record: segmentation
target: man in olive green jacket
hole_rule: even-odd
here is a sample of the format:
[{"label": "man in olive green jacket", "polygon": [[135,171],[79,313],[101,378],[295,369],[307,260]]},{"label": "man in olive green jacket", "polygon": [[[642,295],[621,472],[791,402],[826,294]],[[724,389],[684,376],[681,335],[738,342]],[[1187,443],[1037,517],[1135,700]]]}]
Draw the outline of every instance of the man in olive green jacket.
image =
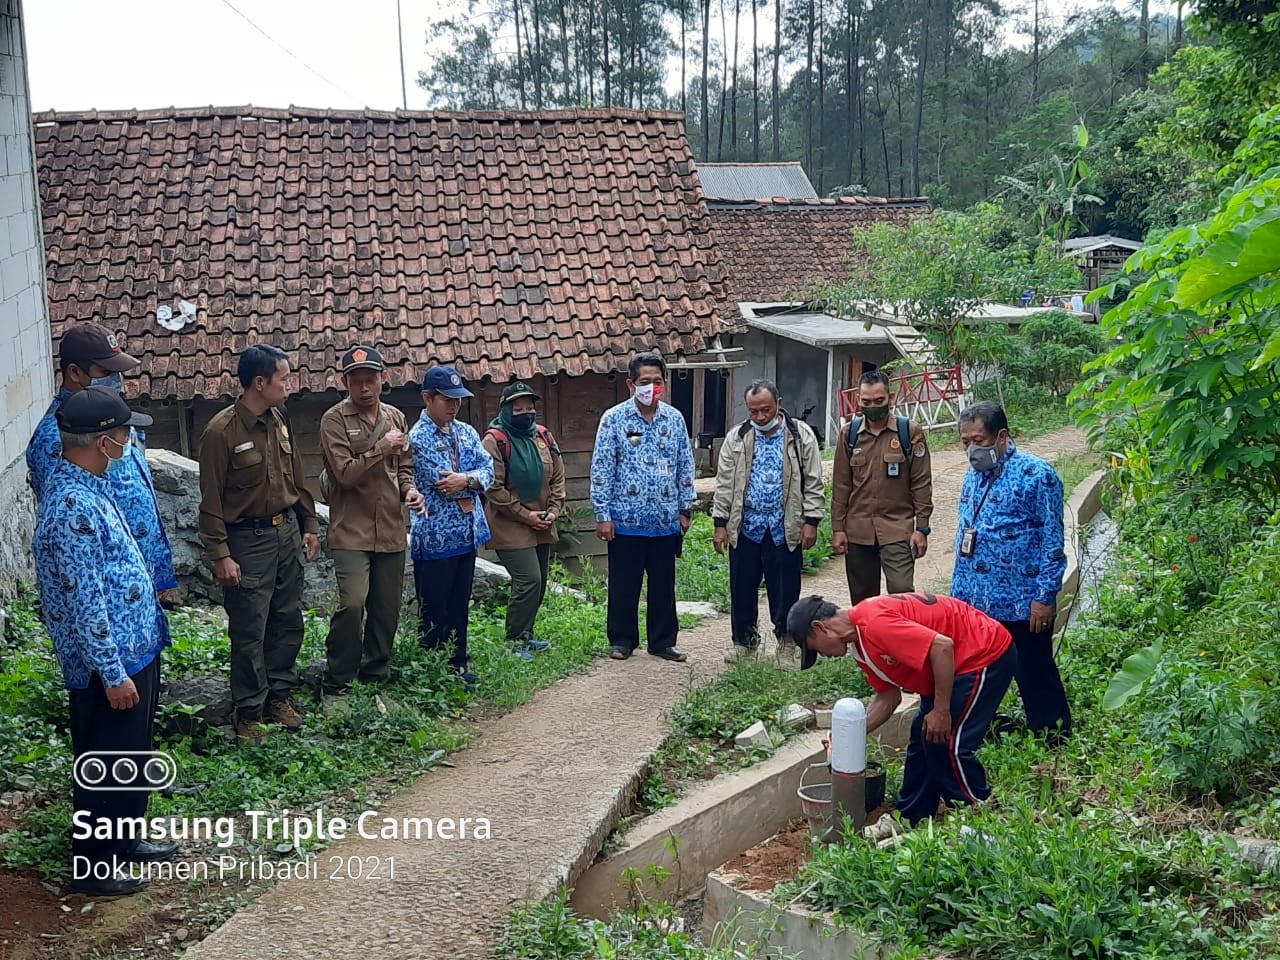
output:
[{"label": "man in olive green jacket", "polygon": [[748,387],[744,397],[750,419],[729,430],[720,452],[712,513],[716,529],[714,543],[717,553],[729,552],[730,574],[732,648],[725,660],[729,661],[758,649],[758,598],[761,579],[765,582],[771,618],[781,654],[787,612],[799,598],[803,551],[815,545],[819,525],[826,508],[821,450],[809,425],[789,417],[781,407],[776,385],[768,380],[757,380]]}]

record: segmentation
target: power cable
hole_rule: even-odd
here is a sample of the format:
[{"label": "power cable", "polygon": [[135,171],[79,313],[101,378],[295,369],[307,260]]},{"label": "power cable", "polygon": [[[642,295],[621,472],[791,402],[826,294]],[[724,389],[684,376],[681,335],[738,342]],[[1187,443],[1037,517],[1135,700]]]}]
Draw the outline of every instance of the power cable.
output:
[{"label": "power cable", "polygon": [[358,98],[353,94],[315,69],[278,41],[229,0],[222,0],[223,3],[266,39],[315,76],[349,98],[354,102],[358,102]]}]

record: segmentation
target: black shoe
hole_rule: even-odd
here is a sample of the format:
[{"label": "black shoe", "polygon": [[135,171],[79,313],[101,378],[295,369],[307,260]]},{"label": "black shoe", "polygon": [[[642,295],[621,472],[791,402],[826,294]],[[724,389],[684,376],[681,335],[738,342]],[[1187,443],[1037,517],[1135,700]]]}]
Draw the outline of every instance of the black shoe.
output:
[{"label": "black shoe", "polygon": [[113,876],[105,879],[99,879],[92,877],[71,881],[68,886],[69,891],[93,896],[110,897],[125,896],[139,892],[149,886],[149,881],[140,877],[135,877],[121,869],[115,872]]},{"label": "black shoe", "polygon": [[172,859],[178,851],[178,843],[157,844],[144,840],[139,840],[122,858],[131,862],[154,861],[163,861]]},{"label": "black shoe", "polygon": [[626,648],[614,646],[611,649],[610,658],[619,661],[628,659],[632,656],[632,651]]},{"label": "black shoe", "polygon": [[479,679],[469,669],[463,668],[455,668],[455,673],[462,683],[466,692],[470,693],[475,691],[479,684]]},{"label": "black shoe", "polygon": [[685,662],[688,656],[676,646],[654,650],[650,649],[648,652],[652,655],[671,662]]}]

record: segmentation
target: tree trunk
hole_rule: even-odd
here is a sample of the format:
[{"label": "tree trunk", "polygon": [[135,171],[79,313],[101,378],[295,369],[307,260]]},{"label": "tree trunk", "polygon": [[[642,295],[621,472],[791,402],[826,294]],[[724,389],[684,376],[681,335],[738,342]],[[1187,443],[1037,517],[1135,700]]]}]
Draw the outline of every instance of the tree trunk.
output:
[{"label": "tree trunk", "polygon": [[741,0],[734,0],[733,64],[732,71],[732,90],[730,104],[730,133],[731,159],[738,159],[738,72],[739,50],[740,8]]},{"label": "tree trunk", "polygon": [[846,15],[845,32],[845,77],[846,103],[845,120],[847,132],[847,152],[844,176],[845,186],[853,183],[853,173],[856,133],[856,90],[853,66],[856,33],[853,8],[854,0],[847,0],[845,11]]},{"label": "tree trunk", "polygon": [[782,9],[781,0],[775,0],[775,40],[773,54],[772,87],[772,146],[773,162],[781,161],[780,138],[780,129],[782,121],[780,98],[780,70]]},{"label": "tree trunk", "polygon": [[687,115],[687,20],[688,4],[687,0],[680,0],[680,48],[681,52],[680,73],[680,106],[681,112]]},{"label": "tree trunk", "polygon": [[566,0],[559,0],[558,8],[563,78],[563,102],[559,105],[567,107],[575,103],[571,82],[570,49],[568,35]]},{"label": "tree trunk", "polygon": [[601,65],[604,81],[604,107],[612,106],[613,89],[612,84],[612,67],[609,54],[609,26],[608,7],[604,6],[601,11],[602,60]]},{"label": "tree trunk", "polygon": [[813,120],[813,81],[815,22],[815,0],[808,0],[807,7],[806,41],[805,102],[804,116],[805,120],[805,159],[806,171],[812,176],[814,165]]},{"label": "tree trunk", "polygon": [[949,120],[949,69],[954,37],[954,28],[953,23],[954,13],[953,0],[944,0],[943,21],[943,81],[941,95],[941,103],[939,133],[937,142],[936,169],[935,177],[938,183],[942,182],[943,159],[947,143],[947,133],[950,129]]},{"label": "tree trunk", "polygon": [[516,36],[516,68],[520,107],[523,110],[527,108],[525,74],[525,63],[522,50],[521,33],[521,25],[522,17],[520,0],[513,0],[514,17]]},{"label": "tree trunk", "polygon": [[720,11],[722,26],[722,71],[719,110],[719,117],[716,161],[723,161],[724,155],[723,149],[724,145],[725,123],[726,117],[728,77],[728,64],[729,50],[727,28],[727,20],[724,0],[720,0]]},{"label": "tree trunk", "polygon": [[1176,48],[1181,47],[1183,39],[1183,27],[1184,23],[1183,16],[1184,3],[1183,0],[1178,0],[1176,6],[1177,12],[1174,43]]},{"label": "tree trunk", "polygon": [[897,153],[898,197],[906,196],[906,189],[905,174],[906,170],[905,145],[906,138],[903,114],[903,93],[901,79],[896,79],[893,85],[895,98],[897,119]]},{"label": "tree trunk", "polygon": [[[854,80],[857,101],[858,131],[859,185],[868,186],[868,174],[865,147],[866,142],[865,107],[865,94],[860,53],[861,49],[861,31],[862,27],[860,15],[854,17],[854,58],[853,62]],[[860,11],[861,0],[856,0]]]},{"label": "tree trunk", "polygon": [[820,196],[825,194],[825,172],[827,149],[825,126],[825,88],[826,84],[824,48],[825,44],[825,22],[823,6],[817,5],[817,39],[816,52],[817,74],[817,104],[818,122],[816,167],[817,171],[817,190]]},{"label": "tree trunk", "polygon": [[1150,7],[1149,0],[1141,0],[1140,13],[1139,34],[1140,43],[1144,50],[1148,47],[1150,36]]},{"label": "tree trunk", "polygon": [[929,31],[931,15],[931,2],[925,0],[922,7],[920,42],[915,89],[915,107],[912,140],[911,162],[912,168],[912,187],[914,196],[921,195],[920,164],[920,144],[922,132],[923,106],[929,47]]},{"label": "tree trunk", "polygon": [[542,91],[543,59],[542,54],[540,16],[537,7],[537,0],[531,0],[532,10],[532,18],[534,33],[534,45],[533,68],[535,103],[536,109],[542,110],[544,106]]},{"label": "tree trunk", "polygon": [[702,155],[701,159],[706,160],[710,159],[710,127],[708,94],[709,36],[709,17],[711,0],[702,0],[703,5],[702,42],[701,112]]},{"label": "tree trunk", "polygon": [[759,67],[758,16],[758,0],[750,0],[752,12],[752,22],[753,36],[752,45],[753,65],[752,69],[753,99],[753,118],[752,149],[753,162],[760,162],[760,100]]},{"label": "tree trunk", "polygon": [[1033,93],[1032,102],[1034,106],[1039,103],[1040,70],[1040,0],[1034,0],[1033,9],[1033,60],[1032,64],[1033,82]]}]

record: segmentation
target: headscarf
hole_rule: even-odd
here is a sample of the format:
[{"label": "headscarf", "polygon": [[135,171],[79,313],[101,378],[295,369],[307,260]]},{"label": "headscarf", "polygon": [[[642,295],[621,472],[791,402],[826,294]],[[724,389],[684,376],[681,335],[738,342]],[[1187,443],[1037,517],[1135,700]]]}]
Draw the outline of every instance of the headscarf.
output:
[{"label": "headscarf", "polygon": [[516,397],[501,406],[499,416],[489,424],[491,428],[500,430],[507,436],[510,450],[507,463],[506,486],[517,492],[522,502],[537,501],[542,495],[545,479],[545,466],[540,452],[535,441],[538,432],[536,420],[525,430],[516,426],[513,417],[513,408]]}]

